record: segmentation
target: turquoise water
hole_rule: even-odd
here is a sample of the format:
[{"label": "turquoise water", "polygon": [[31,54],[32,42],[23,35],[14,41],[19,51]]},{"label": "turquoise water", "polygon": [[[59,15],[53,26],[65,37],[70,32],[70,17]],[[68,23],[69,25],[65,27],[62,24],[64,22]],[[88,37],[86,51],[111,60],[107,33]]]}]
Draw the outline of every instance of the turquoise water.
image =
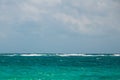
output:
[{"label": "turquoise water", "polygon": [[120,56],[107,56],[109,55],[102,56],[98,55],[98,56],[93,55],[89,56],[81,56],[83,55],[75,56],[76,55],[68,56],[55,56],[57,55],[51,56],[47,56],[49,55],[43,56],[36,56],[38,55],[31,56],[33,55],[27,56],[21,56],[17,54],[17,57],[16,55],[12,56],[1,55],[0,58],[0,80],[120,80]]}]

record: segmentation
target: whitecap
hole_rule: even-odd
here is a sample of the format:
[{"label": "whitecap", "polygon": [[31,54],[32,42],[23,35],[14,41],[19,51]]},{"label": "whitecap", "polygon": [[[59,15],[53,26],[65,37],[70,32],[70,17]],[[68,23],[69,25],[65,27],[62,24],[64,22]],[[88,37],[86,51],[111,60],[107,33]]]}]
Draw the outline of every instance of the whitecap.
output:
[{"label": "whitecap", "polygon": [[113,56],[120,56],[120,54],[113,54]]},{"label": "whitecap", "polygon": [[19,56],[42,56],[42,54],[22,54]]}]

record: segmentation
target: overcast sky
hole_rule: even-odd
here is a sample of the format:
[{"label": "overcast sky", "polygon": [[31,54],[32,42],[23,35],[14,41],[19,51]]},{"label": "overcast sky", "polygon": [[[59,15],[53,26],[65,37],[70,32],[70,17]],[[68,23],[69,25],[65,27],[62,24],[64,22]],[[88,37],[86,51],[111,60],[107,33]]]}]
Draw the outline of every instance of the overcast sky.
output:
[{"label": "overcast sky", "polygon": [[120,1],[118,0],[0,0],[0,52],[54,52],[75,53],[80,53],[85,52],[89,53],[96,52],[100,53],[102,52],[113,53],[120,52]]}]

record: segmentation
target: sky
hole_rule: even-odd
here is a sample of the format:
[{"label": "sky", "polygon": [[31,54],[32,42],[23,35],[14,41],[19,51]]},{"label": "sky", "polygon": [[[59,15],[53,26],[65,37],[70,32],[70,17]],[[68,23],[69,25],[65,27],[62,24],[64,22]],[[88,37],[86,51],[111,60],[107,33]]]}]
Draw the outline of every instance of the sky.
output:
[{"label": "sky", "polygon": [[40,52],[60,53],[110,53],[119,53],[120,51],[120,0],[0,0],[0,53],[17,52],[25,52],[25,53],[29,52],[33,53],[35,52],[42,53]]}]

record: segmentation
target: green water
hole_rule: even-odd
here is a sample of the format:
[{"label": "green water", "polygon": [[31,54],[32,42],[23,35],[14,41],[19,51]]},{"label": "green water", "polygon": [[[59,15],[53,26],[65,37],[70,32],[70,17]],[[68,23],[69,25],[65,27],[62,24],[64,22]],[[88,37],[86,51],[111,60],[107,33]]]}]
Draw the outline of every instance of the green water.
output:
[{"label": "green water", "polygon": [[30,56],[32,57],[24,56],[0,56],[0,80],[120,80],[120,58],[118,55],[117,57],[113,56],[92,56],[88,57],[76,56],[67,57],[53,56]]}]

